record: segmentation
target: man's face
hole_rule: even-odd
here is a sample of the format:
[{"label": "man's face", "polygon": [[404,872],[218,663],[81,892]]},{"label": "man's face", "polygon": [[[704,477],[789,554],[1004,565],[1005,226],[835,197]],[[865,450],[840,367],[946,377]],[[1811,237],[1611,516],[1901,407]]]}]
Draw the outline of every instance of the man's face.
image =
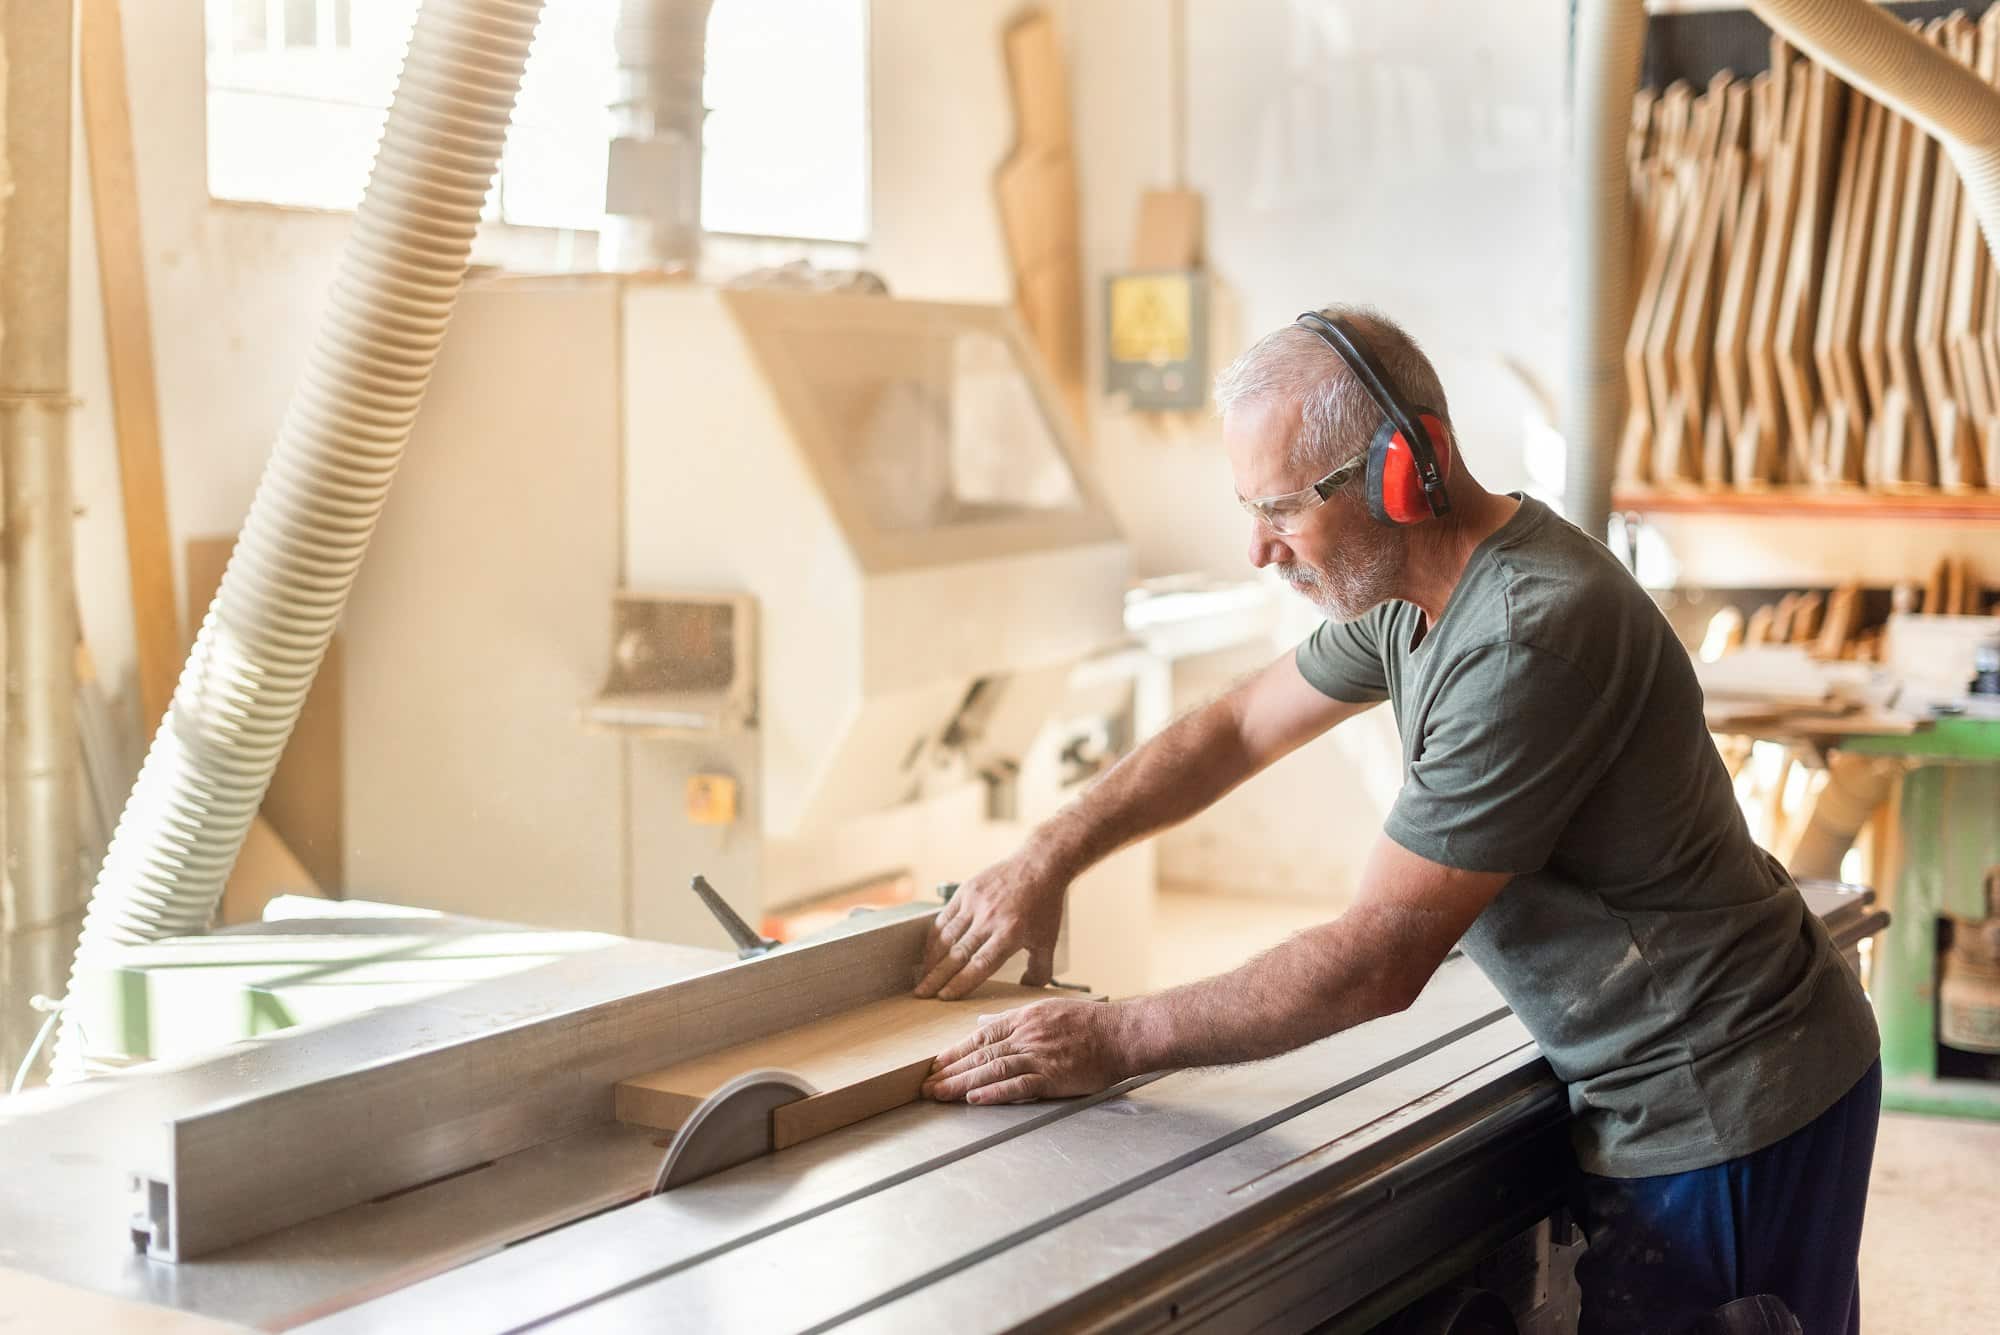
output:
[{"label": "man's face", "polygon": [[[1335,621],[1352,621],[1391,596],[1404,561],[1402,531],[1373,522],[1360,498],[1358,479],[1303,516],[1295,534],[1278,534],[1263,522],[1253,520],[1249,556],[1254,567],[1273,566],[1294,589]],[[1223,433],[1237,495],[1251,499],[1296,491],[1320,480],[1323,470],[1305,476],[1288,462],[1292,430],[1299,417],[1296,403],[1244,403],[1224,416]]]}]

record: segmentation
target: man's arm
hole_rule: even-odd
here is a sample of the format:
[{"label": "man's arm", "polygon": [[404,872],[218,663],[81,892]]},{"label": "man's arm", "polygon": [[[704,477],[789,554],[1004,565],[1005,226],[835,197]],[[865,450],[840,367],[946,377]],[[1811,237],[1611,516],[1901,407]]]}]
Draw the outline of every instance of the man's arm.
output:
[{"label": "man's arm", "polygon": [[1512,877],[1508,874],[1466,872],[1429,861],[1382,835],[1370,855],[1356,903],[1334,921],[1302,932],[1230,973],[1168,991],[1110,1004],[1063,1001],[1042,1002],[989,1020],[969,1039],[938,1057],[923,1091],[932,1098],[987,1103],[1086,1094],[1147,1071],[1252,1061],[1276,1055],[1409,1006],[1467,928]]},{"label": "man's arm", "polygon": [[1024,945],[1031,953],[1024,981],[1033,986],[1049,982],[1064,893],[1071,880],[1112,853],[1198,813],[1268,765],[1369,706],[1333,700],[1306,682],[1290,652],[1214,701],[1181,718],[1117,763],[1082,795],[1038,828],[1014,856],[966,882],[934,921],[917,993],[954,999],[973,991]]},{"label": "man's arm", "polygon": [[1366,1021],[1408,1008],[1476,917],[1512,877],[1506,874],[1467,872],[1432,862],[1380,835],[1364,868],[1362,888],[1354,904],[1335,920],[1301,932],[1231,973],[1132,1001],[1127,1058],[1135,1072],[1256,1060],[1291,1050]]}]

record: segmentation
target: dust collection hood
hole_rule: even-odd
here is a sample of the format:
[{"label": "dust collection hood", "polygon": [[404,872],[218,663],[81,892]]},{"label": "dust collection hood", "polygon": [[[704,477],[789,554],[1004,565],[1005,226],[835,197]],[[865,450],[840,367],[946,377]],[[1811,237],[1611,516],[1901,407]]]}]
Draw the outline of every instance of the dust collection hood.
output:
[{"label": "dust collection hood", "polygon": [[[763,831],[794,835],[905,800],[945,750],[1018,755],[1041,722],[1071,663],[1122,638],[1120,611],[1129,554],[1094,483],[1078,459],[1067,421],[1012,312],[997,307],[924,303],[865,296],[633,286],[625,296],[627,573],[630,588],[745,592],[757,599]],[[968,746],[965,725],[976,714],[979,738]]]}]

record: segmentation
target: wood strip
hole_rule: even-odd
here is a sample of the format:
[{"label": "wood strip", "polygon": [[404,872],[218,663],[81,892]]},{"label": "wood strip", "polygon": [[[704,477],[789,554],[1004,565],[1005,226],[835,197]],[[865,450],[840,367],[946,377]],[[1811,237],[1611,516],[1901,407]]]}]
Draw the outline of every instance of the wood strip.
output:
[{"label": "wood strip", "polygon": [[1791,91],[1786,106],[1783,132],[1771,163],[1772,204],[1768,214],[1753,307],[1745,342],[1757,429],[1739,443],[1733,476],[1739,489],[1754,489],[1780,481],[1786,422],[1778,379],[1775,345],[1781,293],[1795,223],[1808,88],[1806,78],[1796,74],[1785,82]]},{"label": "wood strip", "polygon": [[1820,414],[1820,392],[1811,358],[1810,339],[1816,323],[1817,304],[1831,204],[1827,197],[1828,179],[1840,141],[1841,118],[1847,107],[1849,90],[1821,66],[1812,65],[1805,75],[1809,90],[1800,164],[1799,198],[1774,346],[1779,385],[1785,405],[1787,440],[1782,476],[1788,481],[1810,480],[1814,418]]},{"label": "wood strip", "polygon": [[887,998],[691,1061],[622,1080],[615,1089],[615,1116],[624,1123],[675,1131],[713,1093],[745,1072],[776,1067],[798,1075],[818,1092],[773,1114],[777,1148],[782,1149],[916,1100],[935,1056],[977,1030],[982,1016],[1017,1009],[1058,995],[1044,989],[988,982],[971,997],[949,1002],[905,996]]},{"label": "wood strip", "polygon": [[119,0],[82,0],[79,27],[79,73],[123,510],[134,625],[139,700],[144,732],[149,738],[168,708],[181,666],[181,640],[174,597],[173,560],[162,460],[158,398]]},{"label": "wood strip", "polygon": [[1896,261],[1901,195],[1914,128],[1908,120],[1891,112],[1887,113],[1878,173],[1880,185],[1876,196],[1856,339],[1859,366],[1871,421],[1882,415],[1889,383],[1885,331]]},{"label": "wood strip", "polygon": [[[1939,483],[1948,487],[1956,482],[1966,428],[1960,417],[1946,365],[1944,338],[1949,272],[1959,204],[1958,174],[1942,151],[1938,152],[1930,214],[1924,246],[1923,273],[1912,340],[1927,411],[1934,429]],[[1955,16],[1942,22],[1940,43],[1955,55],[1962,45],[1963,18]]]},{"label": "wood strip", "polygon": [[[1674,350],[1678,399],[1689,439],[1701,439],[1708,396],[1708,373],[1714,342],[1714,306],[1724,218],[1741,197],[1742,152],[1733,148],[1724,148],[1719,163],[1707,167],[1700,218],[1696,226]],[[1656,460],[1656,476],[1671,475]]]},{"label": "wood strip", "polygon": [[1724,432],[1731,443],[1742,437],[1749,400],[1749,372],[1746,343],[1758,263],[1762,254],[1766,180],[1779,114],[1774,98],[1775,84],[1768,75],[1759,75],[1751,89],[1751,136],[1742,196],[1733,230],[1734,236],[1716,319],[1714,365],[1717,401],[1722,411]]},{"label": "wood strip", "polygon": [[1823,659],[1837,659],[1843,656],[1859,624],[1862,607],[1861,589],[1858,583],[1848,582],[1837,588],[1829,598],[1825,617],[1813,650],[1814,656]]},{"label": "wood strip", "polygon": [[1706,204],[1714,193],[1710,160],[1723,118],[1723,88],[1718,83],[1696,100],[1686,141],[1686,153],[1677,170],[1686,195],[1679,219],[1679,234],[1666,270],[1645,347],[1645,366],[1653,420],[1652,480],[1658,485],[1692,482],[1697,476],[1698,415],[1690,412],[1671,354],[1676,345],[1688,297],[1690,275],[1702,246],[1704,224],[1714,219]]},{"label": "wood strip", "polygon": [[[1945,369],[1962,412],[1976,428],[1984,431],[1995,413],[1995,403],[1976,342],[1975,312],[1983,308],[1986,249],[1969,194],[1961,187],[1944,324]],[[1981,23],[1973,37],[1975,70],[1991,84],[1994,56],[1991,24]],[[1964,485],[1977,488],[1984,485],[1984,470],[1977,452],[1964,461]]]},{"label": "wood strip", "polygon": [[[1655,404],[1647,373],[1646,350],[1672,259],[1680,212],[1680,192],[1665,163],[1656,160],[1642,173],[1652,184],[1641,232],[1649,258],[1638,288],[1639,296],[1623,354],[1629,406],[1615,474],[1621,479],[1650,480],[1652,443],[1656,422],[1667,406],[1664,398]],[[1655,141],[1663,145],[1673,141],[1670,124],[1687,95],[1685,84],[1676,84],[1654,105]]]},{"label": "wood strip", "polygon": [[1829,325],[1828,360],[1851,426],[1854,448],[1834,451],[1827,461],[1824,481],[1830,485],[1860,485],[1864,476],[1861,445],[1870,416],[1865,380],[1860,357],[1860,331],[1876,215],[1876,200],[1889,112],[1879,104],[1868,100],[1849,213],[1836,301]]},{"label": "wood strip", "polygon": [[[1919,296],[1925,271],[1924,242],[1929,233],[1931,205],[1935,195],[1934,175],[1941,154],[1931,137],[1912,126],[1899,206],[1896,249],[1883,333],[1884,355],[1890,388],[1884,402],[1895,405],[1887,411],[1877,454],[1876,488],[1895,491],[1932,486],[1936,479],[1935,425],[1916,353]],[[1942,22],[1932,22],[1924,33],[1934,44],[1942,37]]]}]

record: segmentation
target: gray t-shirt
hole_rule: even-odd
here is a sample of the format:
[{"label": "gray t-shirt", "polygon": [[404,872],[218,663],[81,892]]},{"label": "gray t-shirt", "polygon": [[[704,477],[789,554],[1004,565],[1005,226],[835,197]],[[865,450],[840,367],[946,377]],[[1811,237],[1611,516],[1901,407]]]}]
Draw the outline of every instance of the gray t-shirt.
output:
[{"label": "gray t-shirt", "polygon": [[1406,773],[1384,831],[1407,850],[1451,868],[1515,875],[1464,936],[1461,947],[1495,983],[1570,1089],[1579,1162],[1587,1172],[1627,1178],[1707,1167],[1770,1145],[1808,1123],[1854,1084],[1876,1058],[1879,1040],[1866,995],[1781,865],[1752,841],[1704,719],[1692,662],[1654,603],[1604,547],[1530,498],[1475,551],[1443,612],[1427,633],[1417,607],[1392,600],[1350,624],[1323,624],[1296,652],[1302,675],[1327,696],[1349,702],[1393,701]]}]

